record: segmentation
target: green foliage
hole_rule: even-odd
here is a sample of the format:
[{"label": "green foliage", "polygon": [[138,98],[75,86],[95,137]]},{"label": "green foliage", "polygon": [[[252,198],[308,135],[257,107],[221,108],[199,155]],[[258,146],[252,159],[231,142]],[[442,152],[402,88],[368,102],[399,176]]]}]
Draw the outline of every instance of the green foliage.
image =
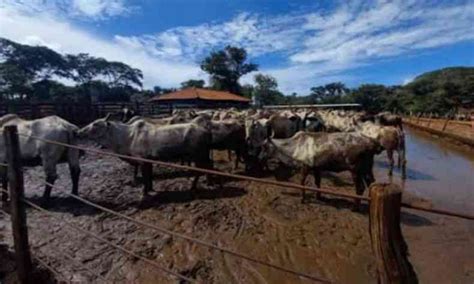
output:
[{"label": "green foliage", "polygon": [[247,63],[247,53],[245,49],[231,46],[227,46],[222,50],[213,52],[201,62],[201,69],[210,74],[210,78],[211,88],[218,90],[223,90],[238,94],[241,94],[241,88],[239,82],[240,77],[258,69],[258,65],[251,63]]},{"label": "green foliage", "polygon": [[181,83],[181,89],[190,88],[190,87],[199,88],[204,88],[205,82],[206,81],[202,80],[191,79],[186,81],[185,81]]},{"label": "green foliage", "polygon": [[[26,100],[43,101],[47,100],[62,101],[81,101],[94,99],[103,100],[128,100],[131,94],[138,91],[134,87],[141,88],[143,76],[141,71],[120,62],[108,61],[102,58],[93,57],[83,53],[76,55],[62,55],[46,47],[23,45],[0,37],[0,57],[2,61],[0,65],[0,100]],[[76,86],[66,86],[56,80],[71,80],[76,82]]]},{"label": "green foliage", "polygon": [[421,112],[429,112],[446,113],[452,110],[456,110],[460,108],[474,108],[474,68],[470,67],[453,67],[451,68],[446,68],[423,74],[415,78],[413,81],[402,88],[402,94],[404,97],[405,107],[406,111]]},{"label": "green foliage", "polygon": [[337,103],[341,101],[342,97],[349,93],[350,90],[343,83],[339,82],[333,82],[322,86],[312,87],[310,95],[307,99],[307,103],[311,104],[326,103]]},{"label": "green foliage", "polygon": [[288,102],[288,98],[283,95],[278,89],[278,84],[275,78],[269,75],[257,74],[254,78],[256,84],[254,88],[253,93],[256,99],[257,104],[260,105],[286,104]]}]

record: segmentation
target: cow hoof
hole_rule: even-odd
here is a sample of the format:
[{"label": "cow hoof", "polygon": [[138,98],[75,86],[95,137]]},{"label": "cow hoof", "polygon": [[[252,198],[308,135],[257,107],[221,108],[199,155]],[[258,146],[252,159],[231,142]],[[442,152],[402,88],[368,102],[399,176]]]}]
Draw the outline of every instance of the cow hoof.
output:
[{"label": "cow hoof", "polygon": [[40,202],[41,206],[41,207],[48,208],[50,206],[51,202],[50,203],[50,198],[44,197],[43,197]]}]

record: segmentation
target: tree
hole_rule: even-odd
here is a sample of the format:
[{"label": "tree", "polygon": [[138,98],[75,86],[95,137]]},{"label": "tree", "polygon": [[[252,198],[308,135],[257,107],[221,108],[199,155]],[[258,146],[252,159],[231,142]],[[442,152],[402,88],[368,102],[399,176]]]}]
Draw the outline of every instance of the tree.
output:
[{"label": "tree", "polygon": [[[2,61],[0,65],[0,95],[3,100],[22,100],[26,99],[43,100],[62,100],[59,96],[63,91],[70,101],[72,96],[77,97],[73,101],[82,100],[92,96],[107,99],[128,100],[129,94],[136,92],[135,87],[142,88],[143,75],[141,71],[121,62],[109,61],[82,53],[77,55],[62,55],[44,46],[33,46],[23,45],[0,37],[0,57]],[[73,79],[77,85],[73,88],[68,88],[54,79]],[[97,96],[92,93],[100,93],[104,95]]]},{"label": "tree", "polygon": [[251,63],[247,63],[247,53],[245,49],[231,46],[227,46],[222,50],[213,52],[201,62],[201,69],[210,74],[211,89],[223,90],[238,94],[241,93],[239,82],[240,77],[250,72],[258,70],[258,65]]},{"label": "tree", "polygon": [[253,85],[249,84],[244,84],[246,85],[241,86],[241,95],[247,98],[252,99],[254,95],[255,89]]},{"label": "tree", "polygon": [[270,75],[258,74],[254,77],[256,83],[255,87],[254,92],[256,99],[257,105],[261,105],[282,104],[287,102],[286,98],[277,88],[278,84],[275,78]]},{"label": "tree", "polygon": [[339,82],[333,82],[322,86],[312,87],[309,100],[313,103],[335,103],[340,101],[343,96],[347,95],[350,91],[343,83]]},{"label": "tree", "polygon": [[177,91],[177,89],[175,88],[165,88],[158,86],[154,86],[153,90],[156,96],[157,95],[161,95]]},{"label": "tree", "polygon": [[388,88],[383,85],[373,84],[363,84],[358,88],[353,91],[351,95],[353,102],[361,104],[363,108],[370,112],[379,112],[386,109],[385,108],[388,96],[392,93]]},{"label": "tree", "polygon": [[191,79],[186,81],[185,81],[181,83],[181,89],[183,89],[192,87],[197,88],[204,88],[205,82],[204,80]]}]

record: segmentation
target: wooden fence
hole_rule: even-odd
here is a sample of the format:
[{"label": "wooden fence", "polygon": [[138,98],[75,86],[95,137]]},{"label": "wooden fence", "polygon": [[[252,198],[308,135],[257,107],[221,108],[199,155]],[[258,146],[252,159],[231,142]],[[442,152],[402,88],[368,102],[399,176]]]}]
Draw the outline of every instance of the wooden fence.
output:
[{"label": "wooden fence", "polygon": [[125,106],[134,110],[137,114],[149,116],[155,116],[172,113],[169,106],[158,105],[150,103],[110,102],[112,103],[16,103],[0,104],[0,116],[10,113],[14,113],[25,119],[34,119],[52,115],[57,115],[77,125],[84,125],[98,118],[106,116],[109,113],[116,113],[123,109]]},{"label": "wooden fence", "polygon": [[443,137],[447,137],[452,139],[474,147],[474,121],[466,121],[454,120],[448,117],[443,119],[427,118],[419,116],[413,117],[408,116],[403,118],[404,123],[414,127],[431,133]]}]

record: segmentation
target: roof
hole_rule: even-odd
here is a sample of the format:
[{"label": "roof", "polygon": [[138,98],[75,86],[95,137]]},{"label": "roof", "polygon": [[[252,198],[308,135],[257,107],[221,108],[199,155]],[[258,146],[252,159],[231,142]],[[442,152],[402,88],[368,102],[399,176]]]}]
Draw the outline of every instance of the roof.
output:
[{"label": "roof", "polygon": [[237,95],[228,92],[211,90],[207,89],[195,88],[187,88],[185,89],[151,98],[150,101],[158,101],[179,100],[183,100],[198,99],[216,101],[229,101],[248,102],[252,101],[250,99]]}]

